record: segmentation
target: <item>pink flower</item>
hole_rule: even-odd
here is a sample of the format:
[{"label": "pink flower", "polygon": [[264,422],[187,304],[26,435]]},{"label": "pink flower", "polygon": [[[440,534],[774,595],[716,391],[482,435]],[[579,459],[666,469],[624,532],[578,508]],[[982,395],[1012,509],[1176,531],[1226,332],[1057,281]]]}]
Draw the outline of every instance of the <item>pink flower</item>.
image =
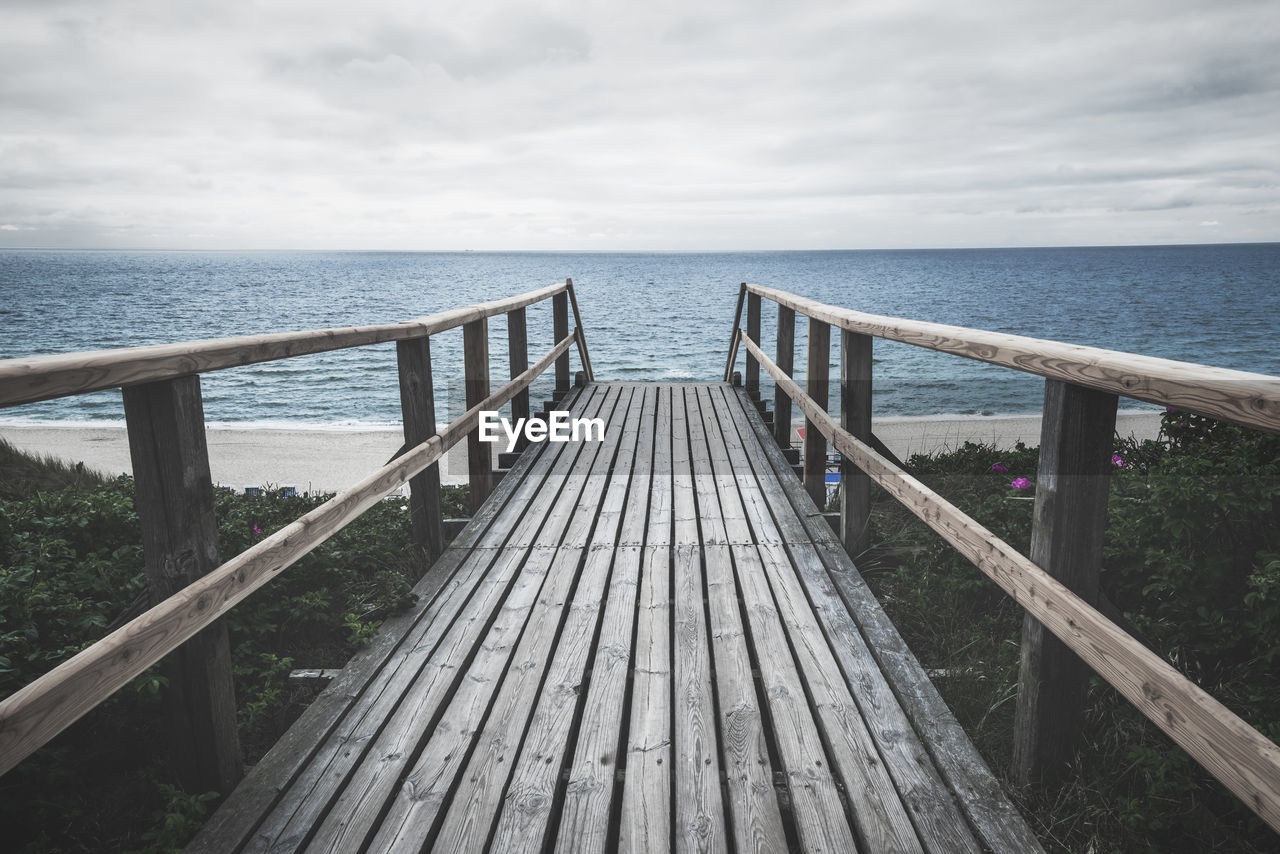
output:
[{"label": "pink flower", "polygon": [[1020,490],[1025,489],[1031,486],[1031,482],[1025,477],[1020,477],[1012,481],[1010,485],[1012,489]]},{"label": "pink flower", "polygon": [[1116,454],[1112,454],[1111,460],[1114,465],[1119,468],[1123,468],[1127,467],[1127,464],[1120,455]]},{"label": "pink flower", "polygon": [[989,470],[996,472],[1009,472],[1008,468],[998,463],[991,465]]},{"label": "pink flower", "polygon": [[253,532],[256,534],[261,534],[263,533],[259,526],[255,523],[253,526]]}]

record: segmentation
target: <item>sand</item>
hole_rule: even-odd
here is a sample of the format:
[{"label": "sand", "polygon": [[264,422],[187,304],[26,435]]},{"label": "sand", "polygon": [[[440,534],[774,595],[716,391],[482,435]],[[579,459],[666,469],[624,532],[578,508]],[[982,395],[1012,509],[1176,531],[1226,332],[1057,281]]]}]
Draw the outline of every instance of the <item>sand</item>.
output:
[{"label": "sand", "polygon": [[[401,445],[402,437],[396,428],[357,431],[330,429],[242,429],[217,427],[207,430],[212,478],[218,484],[239,489],[249,486],[293,486],[300,491],[329,492],[348,488],[388,461]],[[969,440],[1009,447],[1021,440],[1030,445],[1039,444],[1039,417],[1001,416],[939,416],[873,419],[873,430],[899,458],[955,448]],[[132,472],[124,426],[0,426],[0,436],[26,452],[59,457],[111,475]],[[1160,423],[1159,413],[1120,414],[1117,432],[1142,439],[1156,437]],[[443,483],[466,483],[465,442],[451,449],[441,468]]]}]

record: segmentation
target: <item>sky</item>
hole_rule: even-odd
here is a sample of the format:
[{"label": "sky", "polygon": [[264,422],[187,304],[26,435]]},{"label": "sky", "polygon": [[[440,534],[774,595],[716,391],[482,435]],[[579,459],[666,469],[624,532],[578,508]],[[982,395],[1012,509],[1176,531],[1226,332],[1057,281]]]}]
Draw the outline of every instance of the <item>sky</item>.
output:
[{"label": "sky", "polygon": [[863,2],[652,0],[644,2],[437,2],[0,0],[0,246],[182,249],[637,250],[836,249],[1247,242],[1280,240],[1280,11],[1274,0]]}]

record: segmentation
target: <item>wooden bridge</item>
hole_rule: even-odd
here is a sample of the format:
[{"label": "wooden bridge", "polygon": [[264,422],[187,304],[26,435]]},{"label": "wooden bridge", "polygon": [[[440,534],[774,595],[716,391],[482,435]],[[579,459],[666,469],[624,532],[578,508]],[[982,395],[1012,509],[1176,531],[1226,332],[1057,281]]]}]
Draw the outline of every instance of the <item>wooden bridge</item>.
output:
[{"label": "wooden bridge", "polygon": [[[872,478],[953,543],[1028,610],[1015,751],[1024,773],[1038,778],[1059,769],[1087,662],[1276,828],[1280,826],[1280,750],[1103,617],[1088,602],[1105,517],[1106,477],[1118,393],[1280,431],[1280,379],[1009,336],[864,315],[755,285],[741,288],[724,382],[687,384],[597,383],[571,284],[396,324],[0,362],[0,406],[123,385],[149,570],[161,601],[151,610],[0,704],[0,772],[9,768],[150,665],[177,648],[187,705],[175,715],[193,779],[229,790],[241,776],[220,615],[398,486],[410,483],[415,540],[437,560],[416,588],[418,604],[386,625],[222,804],[188,851],[543,851],[1035,851],[1039,847],[848,558],[863,546]],[[407,450],[361,483],[219,567],[209,536],[212,519],[198,372],[391,339],[398,342]],[[1046,375],[1046,410],[1032,559],[1018,554],[879,453],[870,429],[871,336],[912,343]],[[478,440],[478,414],[511,401],[516,418],[529,415],[528,385],[554,363],[561,409],[606,423],[603,440],[530,444],[494,486],[488,445]],[[463,325],[468,412],[437,433],[431,401],[430,335]],[[436,465],[445,449],[468,436],[474,516],[444,549]],[[552,298],[556,345],[531,368],[525,354],[525,306]],[[828,440],[843,454],[841,540],[819,508]],[[512,381],[490,394],[487,317],[507,314]],[[826,413],[831,326],[841,329],[841,422]],[[793,401],[808,419],[803,484],[784,446]],[[795,312],[809,316],[808,388],[791,380]],[[779,303],[777,356],[771,359],[759,345],[761,298]],[[761,417],[760,370],[775,379],[774,427]],[[571,390],[569,349],[576,344],[583,371]],[[739,346],[747,355],[745,387],[733,377]]]}]

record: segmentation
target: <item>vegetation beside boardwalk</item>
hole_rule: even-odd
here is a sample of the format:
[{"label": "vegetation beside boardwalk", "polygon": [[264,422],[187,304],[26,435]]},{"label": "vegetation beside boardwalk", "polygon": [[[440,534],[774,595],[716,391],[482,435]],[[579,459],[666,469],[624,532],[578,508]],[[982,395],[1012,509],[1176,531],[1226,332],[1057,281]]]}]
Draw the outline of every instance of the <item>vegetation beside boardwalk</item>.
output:
[{"label": "vegetation beside boardwalk", "polygon": [[[1130,631],[1273,740],[1280,739],[1280,438],[1180,413],[1168,413],[1160,441],[1117,445],[1102,582],[1108,605]],[[0,696],[6,696],[146,608],[140,539],[130,479],[104,480],[83,469],[25,457],[0,443]],[[183,792],[168,775],[159,699],[165,680],[154,667],[0,780],[0,821],[7,851],[173,851],[196,830],[217,796]],[[288,683],[293,667],[340,667],[386,616],[405,606],[422,566],[412,559],[405,501],[384,501],[234,610],[229,617],[242,739],[248,762],[257,761],[320,689]],[[1273,851],[1278,837],[1100,679],[1093,678],[1085,743],[1066,788],[1051,795],[1017,795],[1047,848],[1054,851]],[[999,775],[1009,767],[1022,612],[1008,596],[892,499],[879,494],[873,514],[873,550],[857,563],[952,708]],[[908,460],[909,470],[1023,552],[1028,552],[1037,457],[1035,449],[1004,451],[968,444],[952,452]],[[320,503],[322,496],[217,495],[220,553],[228,558]],[[464,515],[465,494],[449,489],[446,515]]]},{"label": "vegetation beside boardwalk", "polygon": [[[0,697],[7,696],[148,608],[132,480],[124,477],[108,481],[76,466],[29,458],[0,441]],[[228,614],[241,741],[247,763],[256,763],[323,687],[288,683],[290,669],[306,667],[341,667],[388,615],[410,604],[410,588],[425,568],[413,556],[405,500],[384,500]],[[180,848],[199,827],[217,794],[183,792],[169,773],[159,696],[166,680],[155,666],[0,779],[0,818],[5,850],[34,852],[114,850],[156,852]],[[274,490],[255,498],[220,489],[216,494],[220,555],[231,557],[323,502],[327,496],[286,495]],[[447,515],[458,515],[466,499],[447,488]]]},{"label": "vegetation beside boardwalk", "polygon": [[[1101,581],[1104,612],[1273,741],[1280,741],[1280,438],[1185,413],[1167,412],[1159,441],[1121,441],[1116,446]],[[1052,794],[1017,795],[1047,849],[1066,852],[1276,851],[1277,835],[1099,677],[1091,679],[1084,744],[1065,788]],[[872,551],[856,562],[900,631],[993,769],[1006,780],[1011,757],[1022,611],[1012,599],[937,535],[881,491],[873,509]],[[1029,553],[1037,450],[1020,445],[1010,452],[968,443],[955,451],[907,460],[908,470],[1024,554]]]}]

